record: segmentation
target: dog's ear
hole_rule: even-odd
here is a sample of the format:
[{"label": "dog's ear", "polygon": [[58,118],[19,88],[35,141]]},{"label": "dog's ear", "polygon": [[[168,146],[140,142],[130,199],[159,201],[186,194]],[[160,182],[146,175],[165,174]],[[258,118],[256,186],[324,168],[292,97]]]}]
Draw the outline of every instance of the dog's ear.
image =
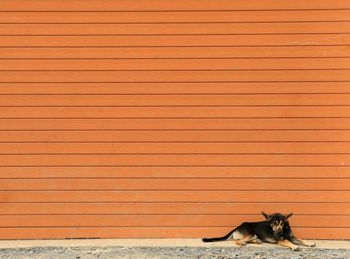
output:
[{"label": "dog's ear", "polygon": [[270,219],[270,217],[267,213],[263,212],[260,213],[268,220]]},{"label": "dog's ear", "polygon": [[284,215],[284,216],[286,220],[294,214],[292,213],[288,213],[290,214]]}]

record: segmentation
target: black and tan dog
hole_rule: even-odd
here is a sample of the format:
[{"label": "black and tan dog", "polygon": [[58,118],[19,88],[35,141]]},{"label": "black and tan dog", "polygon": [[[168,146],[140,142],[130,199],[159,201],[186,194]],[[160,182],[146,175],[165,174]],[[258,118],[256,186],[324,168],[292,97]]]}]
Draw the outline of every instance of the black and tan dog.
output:
[{"label": "black and tan dog", "polygon": [[205,238],[201,240],[204,242],[212,242],[228,240],[234,240],[238,245],[243,246],[249,243],[261,244],[262,242],[271,243],[276,243],[282,246],[288,247],[295,251],[299,250],[299,245],[314,247],[316,243],[311,243],[297,238],[294,236],[288,221],[288,218],[294,214],[284,215],[280,213],[268,214],[262,212],[262,214],[266,219],[265,221],[257,222],[245,222],[230,232],[224,237],[212,238]]}]

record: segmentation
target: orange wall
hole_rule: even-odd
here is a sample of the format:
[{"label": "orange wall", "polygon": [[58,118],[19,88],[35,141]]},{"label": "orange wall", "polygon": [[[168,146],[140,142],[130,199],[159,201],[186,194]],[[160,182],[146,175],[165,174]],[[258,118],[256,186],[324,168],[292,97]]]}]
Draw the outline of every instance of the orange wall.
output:
[{"label": "orange wall", "polygon": [[298,236],[306,238],[335,239],[350,239],[350,70],[350,2],[345,0],[331,1],[230,0],[212,1],[179,0],[175,1],[163,0],[120,1],[2,0],[0,7],[0,213],[0,239],[99,237],[103,238],[196,237],[223,235],[242,221],[263,219],[259,211],[294,213],[290,221]]}]

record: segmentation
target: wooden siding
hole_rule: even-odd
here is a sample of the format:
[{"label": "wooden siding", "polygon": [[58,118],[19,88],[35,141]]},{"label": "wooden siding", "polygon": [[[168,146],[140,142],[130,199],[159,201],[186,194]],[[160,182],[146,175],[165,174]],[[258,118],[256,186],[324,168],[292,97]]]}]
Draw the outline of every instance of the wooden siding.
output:
[{"label": "wooden siding", "polygon": [[260,211],[294,213],[291,223],[297,235],[306,238],[333,239],[350,239],[350,0],[325,1],[231,0],[210,1],[182,0],[173,1],[163,0],[116,1],[2,0],[0,7],[0,215],[0,239],[53,238],[116,238],[195,237],[222,235],[244,220],[261,220]]}]

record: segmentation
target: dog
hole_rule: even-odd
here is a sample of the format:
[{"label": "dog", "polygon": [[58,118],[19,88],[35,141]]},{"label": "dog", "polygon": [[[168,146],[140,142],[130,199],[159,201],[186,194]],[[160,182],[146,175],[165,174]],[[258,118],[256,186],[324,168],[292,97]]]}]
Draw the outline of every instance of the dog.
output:
[{"label": "dog", "polygon": [[265,221],[255,222],[245,222],[230,232],[226,235],[222,237],[212,238],[203,238],[202,241],[205,242],[213,242],[229,240],[234,240],[237,245],[243,246],[249,243],[261,244],[262,242],[278,244],[282,246],[290,248],[294,251],[298,251],[300,246],[314,247],[315,243],[310,242],[296,238],[293,233],[289,224],[288,219],[294,214],[292,213],[285,215],[278,213],[268,214],[264,212],[261,212],[266,219]]}]

